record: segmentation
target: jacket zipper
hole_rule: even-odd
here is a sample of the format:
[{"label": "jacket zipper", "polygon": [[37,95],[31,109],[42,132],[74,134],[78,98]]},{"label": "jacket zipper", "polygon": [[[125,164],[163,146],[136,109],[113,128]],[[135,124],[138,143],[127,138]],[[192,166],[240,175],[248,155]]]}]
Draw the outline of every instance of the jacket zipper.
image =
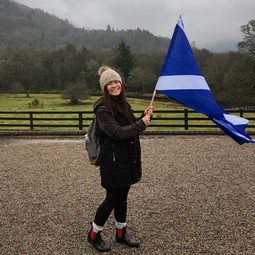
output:
[{"label": "jacket zipper", "polygon": [[116,159],[115,157],[115,153],[114,142],[113,145],[113,159],[114,163]]}]

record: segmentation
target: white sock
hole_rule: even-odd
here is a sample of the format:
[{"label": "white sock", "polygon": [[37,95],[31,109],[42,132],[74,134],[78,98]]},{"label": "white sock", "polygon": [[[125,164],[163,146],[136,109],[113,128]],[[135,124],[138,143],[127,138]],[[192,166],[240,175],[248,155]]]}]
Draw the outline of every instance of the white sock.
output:
[{"label": "white sock", "polygon": [[127,225],[125,221],[124,223],[118,222],[115,220],[115,224],[116,228],[120,229],[124,229],[122,228],[127,227],[125,226]]},{"label": "white sock", "polygon": [[96,225],[94,222],[92,223],[93,231],[97,233],[103,231],[103,227]]}]

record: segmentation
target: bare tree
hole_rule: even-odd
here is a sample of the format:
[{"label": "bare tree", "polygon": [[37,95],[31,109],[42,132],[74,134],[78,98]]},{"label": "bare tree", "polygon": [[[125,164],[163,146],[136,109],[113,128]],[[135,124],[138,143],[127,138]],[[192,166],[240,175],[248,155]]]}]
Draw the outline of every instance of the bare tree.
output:
[{"label": "bare tree", "polygon": [[247,25],[242,25],[241,27],[241,31],[244,36],[244,41],[238,43],[238,47],[241,52],[246,53],[251,56],[255,57],[255,20],[250,20]]}]

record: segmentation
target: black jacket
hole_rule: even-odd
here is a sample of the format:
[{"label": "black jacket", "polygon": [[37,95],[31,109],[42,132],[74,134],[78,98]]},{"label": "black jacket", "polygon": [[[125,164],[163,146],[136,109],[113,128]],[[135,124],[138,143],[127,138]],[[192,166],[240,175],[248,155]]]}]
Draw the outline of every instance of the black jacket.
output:
[{"label": "black jacket", "polygon": [[100,152],[100,163],[101,185],[105,188],[120,188],[129,186],[139,181],[141,178],[142,171],[141,166],[141,151],[139,138],[139,134],[146,128],[143,121],[140,119],[136,119],[132,111],[131,107],[128,108],[134,122],[131,124],[124,115],[119,112],[115,119],[102,103],[97,103],[94,109],[99,127],[97,133],[100,138],[101,151]]}]

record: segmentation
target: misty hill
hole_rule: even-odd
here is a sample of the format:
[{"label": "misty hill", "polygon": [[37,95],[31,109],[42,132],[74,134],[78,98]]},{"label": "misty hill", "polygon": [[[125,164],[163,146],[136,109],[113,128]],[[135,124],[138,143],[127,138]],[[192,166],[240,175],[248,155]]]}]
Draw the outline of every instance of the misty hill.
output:
[{"label": "misty hill", "polygon": [[83,46],[88,49],[97,49],[108,50],[116,48],[122,39],[126,44],[130,46],[133,52],[148,53],[146,54],[157,53],[165,53],[169,44],[169,39],[167,38],[154,36],[153,34],[148,31],[140,29],[132,30],[118,30],[116,31],[109,26],[104,30],[87,30],[83,28],[76,28],[66,20],[61,19],[40,9],[33,9],[21,4],[8,0],[0,0],[0,45],[6,45],[8,44],[35,48],[38,49],[47,49],[54,50],[62,47],[69,43],[73,44],[75,47],[80,48]]}]

